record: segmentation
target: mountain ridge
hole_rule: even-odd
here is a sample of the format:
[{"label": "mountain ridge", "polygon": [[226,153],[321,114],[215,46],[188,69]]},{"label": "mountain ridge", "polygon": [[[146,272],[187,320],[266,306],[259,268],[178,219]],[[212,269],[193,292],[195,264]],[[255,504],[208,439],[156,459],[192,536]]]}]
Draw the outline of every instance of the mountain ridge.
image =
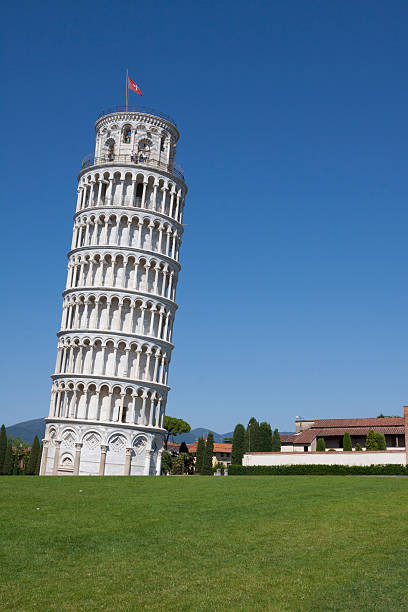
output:
[{"label": "mountain ridge", "polygon": [[[44,417],[39,419],[34,419],[22,422],[6,427],[7,436],[18,437],[29,444],[31,444],[35,436],[37,435],[40,441],[44,438],[45,430],[45,421]],[[213,434],[215,442],[223,442],[224,438],[232,438],[233,434],[233,431],[221,434],[220,434],[209,428],[200,427],[196,427],[189,432],[169,437],[169,442],[180,443],[184,441],[188,444],[194,442],[200,437],[207,437],[210,430]],[[284,434],[289,432],[280,432]]]}]

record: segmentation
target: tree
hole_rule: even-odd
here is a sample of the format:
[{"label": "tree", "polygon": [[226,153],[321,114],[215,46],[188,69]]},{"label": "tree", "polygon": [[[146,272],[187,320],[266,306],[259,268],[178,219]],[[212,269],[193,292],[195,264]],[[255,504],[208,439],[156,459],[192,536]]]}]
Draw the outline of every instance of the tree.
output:
[{"label": "tree", "polygon": [[165,416],[164,423],[164,429],[167,430],[167,434],[165,434],[165,448],[167,451],[167,446],[170,435],[174,436],[183,433],[188,433],[191,429],[190,425],[186,422],[184,420],[169,416]]},{"label": "tree", "polygon": [[171,455],[169,452],[165,451],[162,453],[161,466],[161,472],[165,474],[169,473],[171,469]]},{"label": "tree", "polygon": [[214,441],[212,432],[209,432],[205,446],[205,451],[202,465],[201,474],[204,475],[213,475],[213,467],[212,465],[213,457]]},{"label": "tree", "polygon": [[205,452],[205,443],[204,438],[200,437],[198,438],[196,456],[195,468],[195,472],[201,474],[203,463]]},{"label": "tree", "polygon": [[231,462],[234,465],[242,465],[242,459],[245,452],[245,427],[241,424],[237,424],[234,430],[232,441],[232,445]]},{"label": "tree", "polygon": [[30,456],[26,467],[25,474],[28,475],[34,475],[37,464],[38,456],[40,452],[40,446],[38,436],[35,436],[32,446]]},{"label": "tree", "polygon": [[5,457],[6,452],[8,443],[7,440],[6,430],[4,424],[1,426],[0,435],[0,474],[2,474]]},{"label": "tree", "polygon": [[376,435],[373,429],[370,429],[367,435],[365,445],[367,451],[374,451],[378,450],[378,444],[377,440]]},{"label": "tree", "polygon": [[247,448],[248,452],[258,452],[260,440],[259,439],[259,423],[253,416],[249,421],[247,429]]},{"label": "tree", "polygon": [[378,450],[387,450],[385,437],[384,433],[378,432],[375,433],[377,442]]},{"label": "tree", "polygon": [[14,475],[18,475],[19,473],[19,464],[20,462],[19,457],[17,451],[14,456],[13,468],[12,473]]},{"label": "tree", "polygon": [[355,446],[355,451],[362,451],[362,448],[360,444],[358,442]]},{"label": "tree", "polygon": [[7,446],[3,466],[3,475],[11,475],[13,470],[14,457],[11,443],[10,442]]},{"label": "tree", "polygon": [[183,441],[180,445],[179,450],[179,454],[185,453],[189,454],[189,451],[186,443]]},{"label": "tree", "polygon": [[259,452],[268,452],[272,451],[272,430],[270,424],[266,422],[261,422],[259,426],[259,437],[258,448]]},{"label": "tree", "polygon": [[42,458],[43,447],[44,446],[40,445],[40,449],[38,455],[37,462],[35,470],[35,475],[39,475],[40,473],[41,460]]},{"label": "tree", "polygon": [[272,451],[275,452],[281,452],[281,440],[279,432],[277,428],[276,428],[273,433],[272,440]]},{"label": "tree", "polygon": [[345,432],[345,433],[343,437],[343,451],[352,451],[352,445],[351,438],[349,432]]},{"label": "tree", "polygon": [[324,452],[326,449],[326,447],[324,438],[318,438],[316,450],[319,452]]},{"label": "tree", "polygon": [[176,455],[171,458],[171,474],[176,475],[182,475],[184,472],[184,455],[182,454],[178,454],[180,455]]}]

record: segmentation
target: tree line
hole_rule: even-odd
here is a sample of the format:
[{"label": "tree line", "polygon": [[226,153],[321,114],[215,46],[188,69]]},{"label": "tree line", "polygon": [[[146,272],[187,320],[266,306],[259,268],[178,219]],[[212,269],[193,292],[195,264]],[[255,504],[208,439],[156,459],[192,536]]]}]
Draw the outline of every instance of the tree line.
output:
[{"label": "tree line", "polygon": [[2,424],[0,431],[0,475],[38,475],[40,470],[42,450],[37,436],[36,435],[30,450],[28,445],[19,438],[7,437],[5,426]]},{"label": "tree line", "polygon": [[281,452],[281,441],[279,432],[277,428],[272,432],[271,424],[264,422],[259,423],[253,416],[249,421],[246,430],[243,424],[237,424],[234,430],[232,441],[232,446],[231,465],[242,465],[242,461],[243,455],[247,452]]},{"label": "tree line", "polygon": [[196,456],[196,461],[191,455],[185,442],[180,443],[178,455],[172,457],[170,453],[164,451],[162,455],[162,473],[166,474],[170,473],[175,475],[188,474],[212,475],[214,470],[213,465],[214,440],[213,433],[209,432],[206,440],[202,437],[198,438]]}]

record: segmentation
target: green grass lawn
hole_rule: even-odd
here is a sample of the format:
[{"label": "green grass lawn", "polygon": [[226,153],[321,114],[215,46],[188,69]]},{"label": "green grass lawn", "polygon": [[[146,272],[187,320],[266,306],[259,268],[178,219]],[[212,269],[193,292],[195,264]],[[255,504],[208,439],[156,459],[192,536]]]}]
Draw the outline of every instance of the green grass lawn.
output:
[{"label": "green grass lawn", "polygon": [[217,611],[240,610],[318,611],[335,610],[408,610],[408,479],[368,477],[250,477],[103,477],[0,477],[1,559],[0,609],[29,612],[39,610],[110,610]]}]

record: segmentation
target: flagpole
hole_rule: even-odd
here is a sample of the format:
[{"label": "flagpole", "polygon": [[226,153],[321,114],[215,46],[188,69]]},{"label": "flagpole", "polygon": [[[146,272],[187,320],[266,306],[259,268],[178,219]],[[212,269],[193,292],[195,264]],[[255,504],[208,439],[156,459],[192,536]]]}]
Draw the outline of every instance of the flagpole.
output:
[{"label": "flagpole", "polygon": [[126,82],[125,86],[126,98],[125,110],[127,113],[128,101],[128,69],[126,69]]}]

